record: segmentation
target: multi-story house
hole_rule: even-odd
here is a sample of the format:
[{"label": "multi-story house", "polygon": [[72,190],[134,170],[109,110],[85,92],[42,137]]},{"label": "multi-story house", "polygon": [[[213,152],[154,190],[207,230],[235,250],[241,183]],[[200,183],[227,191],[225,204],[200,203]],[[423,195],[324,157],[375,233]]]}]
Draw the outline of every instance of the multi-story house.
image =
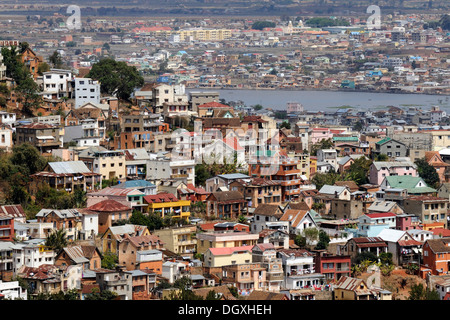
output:
[{"label": "multi-story house", "polygon": [[272,180],[261,178],[251,178],[249,179],[240,179],[233,182],[229,185],[230,191],[238,191],[243,194],[247,203],[247,208],[255,208],[262,204],[281,204],[281,183]]},{"label": "multi-story house", "polygon": [[144,235],[140,236],[125,236],[123,240],[119,243],[118,254],[118,262],[128,270],[142,269],[138,260],[138,252],[152,250],[161,250],[164,246],[164,242],[156,235]]},{"label": "multi-story house", "polygon": [[147,162],[147,166],[146,171],[147,175],[146,179],[155,182],[162,179],[184,179],[187,183],[191,184],[195,184],[195,159],[171,159],[165,156],[157,157],[151,157]]},{"label": "multi-story house", "polygon": [[[86,103],[76,109],[72,109],[65,115],[64,122],[66,129],[66,135],[71,130],[75,132],[71,134],[71,138],[83,146],[98,145],[98,141],[94,143],[94,140],[98,140],[101,145],[107,137],[106,135],[107,119],[108,119],[107,112],[102,106],[101,104]],[[106,107],[110,108],[107,104]]]},{"label": "multi-story house", "polygon": [[107,291],[105,290],[116,292],[120,299],[121,300],[132,300],[132,271],[117,270],[101,269],[96,269],[96,283],[98,283],[101,291]]},{"label": "multi-story house", "polygon": [[144,236],[150,235],[150,232],[146,226],[135,225],[131,224],[124,224],[126,225],[114,226],[109,227],[102,235],[101,238],[101,243],[100,248],[103,253],[107,252],[111,252],[118,255],[119,246],[122,241],[127,237]]},{"label": "multi-story house", "polygon": [[10,125],[4,123],[0,123],[0,149],[1,149],[7,152],[11,151],[13,146],[13,130],[10,126]]},{"label": "multi-story house", "polygon": [[162,113],[163,109],[163,104],[165,103],[184,102],[188,103],[188,97],[185,91],[185,85],[174,85],[160,84],[153,87],[152,90],[152,102],[151,104],[153,108],[153,113]]},{"label": "multi-story house", "polygon": [[259,159],[255,162],[250,162],[249,167],[249,176],[255,177],[266,178],[281,183],[281,201],[294,201],[298,200],[300,192],[300,188],[303,183],[303,181],[300,176],[301,171],[298,168],[299,160],[292,158],[281,156],[274,163],[273,159]]},{"label": "multi-story house", "polygon": [[206,199],[206,215],[209,217],[215,217],[221,219],[227,218],[236,219],[244,213],[246,209],[246,202],[243,194],[238,191],[217,191],[209,194]]},{"label": "multi-story house", "polygon": [[338,167],[337,154],[337,150],[333,149],[321,149],[317,150],[317,159],[318,163],[325,163],[330,164],[335,171],[337,171]]},{"label": "multi-story house", "polygon": [[52,223],[55,230],[61,229],[65,229],[67,239],[70,241],[78,240],[79,236],[82,226],[82,214],[78,210],[74,209],[57,210],[53,209],[41,209],[36,215],[37,221],[43,223]]},{"label": "multi-story house", "polygon": [[418,176],[417,167],[415,164],[410,161],[398,161],[386,162],[374,161],[370,167],[369,172],[369,180],[371,184],[380,185],[385,177],[389,176],[402,175]]},{"label": "multi-story house", "polygon": [[450,238],[441,238],[428,240],[423,244],[423,261],[422,265],[426,268],[426,272],[431,272],[432,275],[442,275],[447,274],[450,270]]},{"label": "multi-story house", "polygon": [[284,278],[282,260],[279,258],[277,258],[277,252],[275,247],[272,243],[268,243],[262,244],[260,243],[255,245],[252,249],[253,258],[252,263],[260,263],[262,267],[266,268],[266,287],[263,289],[272,292],[279,292]]},{"label": "multi-story house", "polygon": [[401,142],[388,137],[387,137],[375,143],[375,149],[371,152],[376,155],[383,154],[387,155],[389,158],[402,157],[406,157],[408,153],[408,151],[407,146],[403,143]]},{"label": "multi-story house", "polygon": [[9,281],[13,277],[14,259],[13,253],[14,249],[14,243],[10,241],[0,241],[0,277],[2,281],[8,280]]},{"label": "multi-story house", "polygon": [[193,253],[196,252],[197,239],[193,236],[196,232],[196,226],[182,226],[178,227],[156,230],[153,232],[162,240],[166,249],[181,255],[186,256],[193,256]]},{"label": "multi-story house", "polygon": [[155,195],[150,195],[144,196],[144,201],[147,205],[146,212],[153,214],[156,214],[163,218],[167,215],[169,215],[173,218],[178,218],[182,219],[189,220],[190,216],[190,208],[191,200],[180,200],[171,193],[160,193]]},{"label": "multi-story house", "polygon": [[267,282],[267,273],[266,268],[261,266],[261,264],[257,263],[251,263],[251,259],[249,262],[232,264],[227,265],[223,267],[223,277],[222,279],[223,283],[230,283],[234,285],[237,289],[239,296],[247,296],[255,290],[264,290],[268,287]]},{"label": "multi-story house", "polygon": [[36,122],[24,125],[16,127],[16,136],[15,140],[16,144],[28,143],[34,146],[42,153],[51,153],[53,149],[57,149],[62,147],[62,142],[59,135],[60,134],[60,130],[58,126]]},{"label": "multi-story house", "polygon": [[376,237],[382,230],[386,228],[390,228],[395,229],[396,225],[396,219],[397,215],[390,212],[384,213],[377,213],[365,214],[359,217],[358,228],[358,235],[361,237]]},{"label": "multi-story house", "polygon": [[348,277],[351,276],[351,261],[350,256],[334,255],[327,253],[322,252],[318,252],[315,257],[315,268],[316,272],[324,275],[327,281],[335,282],[339,281],[341,277],[346,276]]},{"label": "multi-story house", "polygon": [[386,242],[382,238],[378,237],[356,237],[347,241],[347,243],[339,247],[338,254],[350,256],[353,264],[359,254],[366,252],[374,254],[377,257],[379,257],[381,253],[387,253],[387,246]]},{"label": "multi-story house", "polygon": [[104,200],[86,208],[87,210],[92,211],[98,214],[98,232],[101,234],[105,232],[108,228],[112,226],[115,221],[126,220],[131,219],[132,212],[132,208],[114,200]]},{"label": "multi-story house", "polygon": [[253,245],[245,245],[247,246],[223,247],[218,248],[216,247],[208,248],[204,253],[204,266],[208,268],[215,268],[233,265],[247,264],[252,262],[252,250]]},{"label": "multi-story house", "polygon": [[15,234],[14,227],[14,217],[10,216],[8,216],[0,215],[0,241],[13,241],[14,235]]},{"label": "multi-story house", "polygon": [[223,248],[229,248],[245,246],[251,246],[256,245],[260,235],[251,233],[234,231],[236,232],[229,231],[227,232],[213,232],[199,233],[196,235],[197,239],[197,253],[204,254],[208,249]]},{"label": "multi-story house", "polygon": [[87,103],[100,104],[100,84],[98,81],[88,78],[77,78],[77,76],[74,80],[75,84],[74,92],[75,102],[75,110]]},{"label": "multi-story house", "polygon": [[253,212],[253,218],[250,227],[251,233],[259,233],[266,229],[270,229],[281,230],[288,233],[289,231],[289,222],[280,220],[284,213],[281,209],[279,205],[273,204],[260,204]]},{"label": "multi-story house", "polygon": [[71,70],[53,69],[49,70],[51,71],[43,72],[42,79],[43,97],[49,99],[59,99],[63,97],[72,98],[72,86],[73,76]]},{"label": "multi-story house", "polygon": [[89,170],[85,164],[81,161],[65,161],[63,162],[49,162],[43,171],[38,172],[31,176],[32,181],[29,186],[30,193],[34,194],[42,184],[47,184],[52,188],[59,190],[64,190],[70,193],[72,193],[78,188],[84,191],[91,191],[96,190],[101,186],[102,176]]},{"label": "multi-story house", "polygon": [[103,180],[111,180],[115,179],[119,180],[124,181],[126,177],[126,169],[125,152],[121,150],[107,150],[102,147],[94,147],[83,150],[79,153],[78,158],[79,160],[84,162],[89,169],[95,173],[100,174]]},{"label": "multi-story house", "polygon": [[190,104],[189,109],[194,112],[198,112],[198,106],[209,102],[218,102],[219,100],[219,93],[210,91],[206,92],[196,91],[190,91],[188,94],[189,98],[189,102]]},{"label": "multi-story house", "polygon": [[439,222],[444,224],[444,228],[446,228],[448,224],[448,213],[449,199],[431,196],[408,196],[404,201],[404,208],[406,213],[412,214],[419,218],[424,224]]}]

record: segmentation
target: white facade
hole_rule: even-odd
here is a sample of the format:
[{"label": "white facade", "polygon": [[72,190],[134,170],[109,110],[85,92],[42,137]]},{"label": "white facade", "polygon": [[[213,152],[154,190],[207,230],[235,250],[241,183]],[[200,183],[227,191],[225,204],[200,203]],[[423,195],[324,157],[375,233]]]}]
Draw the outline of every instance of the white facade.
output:
[{"label": "white facade", "polygon": [[190,183],[195,184],[195,160],[180,160],[172,161],[166,158],[161,159],[152,159],[148,160],[147,165],[147,179],[158,180],[162,179],[179,178],[186,178],[188,184]]},{"label": "white facade", "polygon": [[11,150],[13,146],[13,131],[10,127],[0,124],[0,149],[3,149],[7,151]]},{"label": "white facade", "polygon": [[86,103],[91,102],[89,103],[100,104],[100,82],[96,81],[89,78],[75,78],[75,109],[79,108]]},{"label": "white facade", "polygon": [[3,295],[5,300],[17,300],[15,299],[27,300],[27,290],[21,288],[18,281],[14,281],[4,282],[0,279],[0,295]]},{"label": "white facade", "polygon": [[45,264],[54,264],[55,253],[53,250],[47,249],[41,245],[34,244],[22,245],[20,244],[15,247],[13,252],[14,268],[14,275],[24,266],[28,267],[37,268]]},{"label": "white facade", "polygon": [[98,214],[96,213],[91,213],[87,214],[83,214],[82,217],[82,227],[84,234],[84,240],[93,239],[95,239],[95,237],[98,233]]},{"label": "white facade", "polygon": [[8,112],[2,111],[0,111],[0,117],[1,123],[11,125],[16,122],[16,115],[17,114]]},{"label": "white facade", "polygon": [[65,70],[54,69],[47,72],[44,72],[42,77],[43,81],[43,97],[50,99],[58,99],[64,97],[71,97],[72,88],[68,83],[73,80],[73,76],[71,71]]}]

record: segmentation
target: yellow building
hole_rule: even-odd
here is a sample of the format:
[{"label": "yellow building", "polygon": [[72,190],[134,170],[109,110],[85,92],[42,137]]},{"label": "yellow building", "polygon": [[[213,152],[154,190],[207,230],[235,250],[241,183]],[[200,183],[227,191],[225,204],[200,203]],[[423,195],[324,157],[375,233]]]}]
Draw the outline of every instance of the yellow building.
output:
[{"label": "yellow building", "polygon": [[180,254],[188,254],[196,252],[196,247],[197,241],[194,236],[196,230],[196,226],[183,226],[179,227],[171,228],[167,229],[155,230],[154,233],[156,235],[163,241],[165,248],[175,253]]},{"label": "yellow building", "polygon": [[431,135],[432,143],[432,150],[430,151],[439,151],[450,146],[450,131],[448,130],[438,130],[434,131],[428,131]]},{"label": "yellow building", "polygon": [[373,287],[369,288],[365,281],[361,279],[343,276],[334,287],[333,296],[334,294],[334,300],[392,300],[392,294],[390,291],[382,289],[378,287]]},{"label": "yellow building", "polygon": [[180,36],[180,40],[184,42],[187,38],[191,37],[195,40],[204,41],[221,41],[227,39],[231,37],[231,29],[185,29],[177,32]]},{"label": "yellow building", "polygon": [[189,221],[190,214],[190,210],[191,200],[180,200],[170,193],[162,193],[154,195],[149,195],[144,197],[144,204],[148,204],[147,208],[147,212],[157,214],[163,219],[166,215],[170,215],[174,218],[178,218],[183,219]]},{"label": "yellow building", "polygon": [[204,257],[204,263],[206,267],[220,267],[232,265],[248,264],[252,262],[252,252],[253,244],[248,246],[243,246],[227,248],[210,248],[205,252]]},{"label": "yellow building", "polygon": [[244,246],[254,246],[257,242],[259,238],[259,234],[256,234],[244,232],[212,232],[208,233],[197,233],[197,253],[204,254],[208,249],[213,248],[230,248]]}]

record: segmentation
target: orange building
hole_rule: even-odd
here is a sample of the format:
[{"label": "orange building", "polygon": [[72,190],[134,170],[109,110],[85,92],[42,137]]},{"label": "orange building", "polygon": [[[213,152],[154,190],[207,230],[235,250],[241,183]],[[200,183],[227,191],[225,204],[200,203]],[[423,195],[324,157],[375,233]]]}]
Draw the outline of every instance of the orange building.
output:
[{"label": "orange building", "polygon": [[445,172],[448,166],[449,168],[450,166],[450,165],[443,161],[438,151],[428,151],[426,152],[425,153],[425,159],[428,164],[435,168],[436,172],[438,173],[440,182],[442,183],[449,182],[448,177],[446,177]]},{"label": "orange building", "polygon": [[34,79],[36,80],[38,76],[38,68],[40,64],[44,61],[42,56],[38,56],[31,48],[28,48],[23,51],[21,55],[21,60],[29,70]]},{"label": "orange building", "polygon": [[440,239],[431,239],[426,241],[423,246],[423,263],[421,266],[421,272],[424,277],[429,271],[433,275],[440,275],[447,274],[450,270],[450,238],[442,238]]},{"label": "orange building", "polygon": [[[156,260],[152,250],[163,249],[163,243],[159,237],[155,235],[143,235],[141,236],[125,236],[125,238],[119,245],[118,255],[119,263],[125,266],[127,270],[144,269],[153,270],[153,272],[160,274],[162,273],[162,260],[157,259]],[[150,256],[153,259],[149,259]]]},{"label": "orange building", "polygon": [[270,161],[260,160],[255,164],[249,164],[249,171],[248,175],[252,177],[257,177],[266,178],[280,183],[281,187],[281,201],[298,200],[300,192],[300,187],[302,184],[302,179],[300,178],[301,172],[298,168],[299,160],[294,159],[281,155],[278,159],[276,165],[271,158]]}]

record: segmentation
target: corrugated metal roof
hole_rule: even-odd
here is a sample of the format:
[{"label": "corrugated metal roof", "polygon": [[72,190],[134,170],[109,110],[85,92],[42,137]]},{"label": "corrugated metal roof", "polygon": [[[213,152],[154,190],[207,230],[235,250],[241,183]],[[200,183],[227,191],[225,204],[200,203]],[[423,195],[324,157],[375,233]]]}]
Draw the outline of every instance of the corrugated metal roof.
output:
[{"label": "corrugated metal roof", "polygon": [[87,168],[87,167],[83,161],[63,161],[61,162],[49,162],[49,166],[50,166],[54,173],[59,173],[57,174],[64,173],[87,173],[91,171]]}]

